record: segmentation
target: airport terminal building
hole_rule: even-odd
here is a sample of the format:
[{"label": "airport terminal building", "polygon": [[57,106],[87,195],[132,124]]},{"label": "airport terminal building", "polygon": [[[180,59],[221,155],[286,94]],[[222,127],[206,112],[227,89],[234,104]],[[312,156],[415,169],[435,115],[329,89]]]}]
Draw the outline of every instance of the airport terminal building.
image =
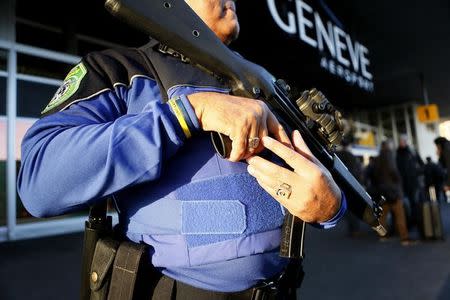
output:
[{"label": "airport terminal building", "polygon": [[[377,155],[379,142],[391,138],[396,146],[400,135],[405,135],[423,159],[428,155],[437,160],[433,140],[439,134],[450,136],[450,71],[450,60],[438,55],[450,53],[450,22],[438,5],[429,12],[430,21],[424,17],[421,24],[416,23],[423,9],[419,6],[401,7],[401,4],[393,4],[388,11],[382,4],[369,4],[351,0],[339,5],[321,0],[263,0],[257,7],[250,1],[241,1],[237,3],[242,35],[231,47],[245,57],[262,65],[277,77],[285,79],[295,89],[302,90],[317,87],[344,113],[347,134],[353,137],[353,153],[365,159]],[[146,43],[148,37],[118,22],[104,10],[101,1],[84,0],[73,2],[7,0],[0,2],[0,241],[21,239],[83,230],[86,212],[46,219],[33,218],[24,208],[16,191],[16,178],[20,162],[20,144],[26,130],[30,127],[53,96],[68,72],[87,53],[113,47],[137,47]],[[397,22],[397,13],[401,8],[406,16],[404,22]],[[422,43],[428,45],[424,50],[418,47]]]}]

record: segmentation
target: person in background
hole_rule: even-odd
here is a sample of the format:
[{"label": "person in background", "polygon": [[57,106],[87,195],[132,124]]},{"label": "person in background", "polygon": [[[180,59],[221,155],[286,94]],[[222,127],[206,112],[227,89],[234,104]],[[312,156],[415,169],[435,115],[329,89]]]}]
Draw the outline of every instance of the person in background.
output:
[{"label": "person in background", "polygon": [[395,226],[401,239],[401,243],[404,247],[415,243],[409,237],[402,197],[402,191],[400,175],[396,165],[390,141],[383,141],[381,145],[380,154],[375,160],[371,179],[374,186],[379,193],[385,197],[386,201],[383,205],[383,214],[381,218],[381,223],[386,227],[387,216],[391,211],[395,219]]},{"label": "person in background", "polygon": [[426,159],[426,163],[424,167],[425,190],[428,194],[428,189],[431,187],[435,187],[436,197],[438,201],[444,201],[445,197],[444,189],[443,188],[444,184],[447,174],[446,170],[439,164],[433,162],[429,156]]},{"label": "person in background", "polygon": [[450,142],[444,137],[439,137],[434,140],[437,150],[437,154],[439,158],[439,163],[446,171],[447,172],[444,183],[444,189],[447,194],[450,190]]},{"label": "person in background", "polygon": [[374,165],[376,157],[372,156],[370,156],[368,165],[364,168],[363,173],[363,178],[364,184],[369,193],[376,191],[374,189],[372,180],[373,180]]},{"label": "person in background", "polygon": [[410,208],[410,215],[408,225],[409,228],[416,226],[419,214],[419,199],[423,197],[423,167],[424,163],[417,153],[408,145],[408,140],[406,135],[402,135],[399,140],[399,145],[397,151],[396,162],[402,181],[402,186]]}]

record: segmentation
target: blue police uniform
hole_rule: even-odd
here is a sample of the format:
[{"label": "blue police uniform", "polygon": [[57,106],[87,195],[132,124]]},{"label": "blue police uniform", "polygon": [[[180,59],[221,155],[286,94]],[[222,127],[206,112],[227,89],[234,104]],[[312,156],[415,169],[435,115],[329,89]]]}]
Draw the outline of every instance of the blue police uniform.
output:
[{"label": "blue police uniform", "polygon": [[[217,155],[210,141],[209,134],[202,132],[186,95],[205,91],[228,93],[227,87],[203,71],[172,57],[167,57],[148,46],[137,49],[109,50],[88,55],[70,73],[44,112],[44,116],[29,129],[22,143],[22,165],[18,178],[18,190],[25,206],[29,212],[38,217],[54,216],[81,209],[102,198],[112,196],[118,212],[121,225],[129,239],[151,245],[151,263],[169,277],[199,288],[224,292],[244,290],[281,272],[287,262],[278,256],[280,232],[284,214],[283,208],[263,190],[247,172],[245,162],[232,163]],[[173,84],[164,86],[170,101],[164,103],[155,69],[173,70]],[[331,227],[341,218],[346,206],[344,197],[341,208],[333,220],[316,226]]]}]

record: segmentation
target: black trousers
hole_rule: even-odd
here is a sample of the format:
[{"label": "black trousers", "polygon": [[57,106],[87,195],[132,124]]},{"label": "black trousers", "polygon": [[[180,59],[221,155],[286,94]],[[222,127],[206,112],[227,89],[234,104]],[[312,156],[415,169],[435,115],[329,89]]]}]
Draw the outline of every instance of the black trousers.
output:
[{"label": "black trousers", "polygon": [[134,297],[133,300],[296,300],[296,290],[286,291],[282,291],[274,287],[263,287],[251,288],[243,291],[230,293],[210,291],[197,288],[172,279],[158,272],[154,269],[149,269],[145,272],[141,273],[138,279]]}]

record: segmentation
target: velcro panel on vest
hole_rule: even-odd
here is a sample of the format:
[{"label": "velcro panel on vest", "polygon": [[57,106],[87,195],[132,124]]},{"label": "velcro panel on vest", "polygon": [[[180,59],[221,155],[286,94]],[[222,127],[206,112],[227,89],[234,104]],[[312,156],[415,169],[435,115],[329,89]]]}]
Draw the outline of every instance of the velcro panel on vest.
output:
[{"label": "velcro panel on vest", "polygon": [[[223,200],[237,199],[245,205],[246,225],[245,231],[240,234],[233,233],[215,234],[190,234],[185,236],[189,247],[193,247],[215,243],[248,235],[255,233],[273,230],[281,226],[284,218],[284,212],[280,204],[276,201],[265,191],[260,187],[254,178],[247,173],[241,173],[228,176],[222,176],[190,183],[179,188],[176,192],[177,199],[183,199],[183,203],[192,202],[198,202],[204,200],[209,201],[216,198],[218,202],[227,202]],[[223,220],[226,223],[235,222],[236,218]],[[221,214],[227,213],[224,209]],[[207,210],[205,218],[208,214]],[[232,226],[239,226],[237,224]]]},{"label": "velcro panel on vest", "polygon": [[274,230],[281,227],[284,216],[284,211],[280,204],[258,185],[255,179],[247,173],[241,173],[223,176],[218,176],[185,184],[159,200],[139,209],[139,212],[130,219],[129,226],[130,233],[153,235],[184,235],[189,248],[216,243],[227,240],[241,238],[252,234]]},{"label": "velcro panel on vest", "polygon": [[193,234],[240,234],[244,232],[246,228],[246,216],[245,207],[239,200],[212,200],[190,201],[167,199],[162,199],[149,205],[148,211],[145,215],[150,220],[157,221],[149,225],[145,224],[141,224],[135,220],[130,220],[130,227],[135,232],[150,234],[160,234],[165,235],[182,234],[186,235]]},{"label": "velcro panel on vest", "polygon": [[244,232],[246,228],[246,223],[245,206],[237,200],[232,200],[218,201],[215,200],[211,201],[182,201],[182,234],[240,234]]}]

